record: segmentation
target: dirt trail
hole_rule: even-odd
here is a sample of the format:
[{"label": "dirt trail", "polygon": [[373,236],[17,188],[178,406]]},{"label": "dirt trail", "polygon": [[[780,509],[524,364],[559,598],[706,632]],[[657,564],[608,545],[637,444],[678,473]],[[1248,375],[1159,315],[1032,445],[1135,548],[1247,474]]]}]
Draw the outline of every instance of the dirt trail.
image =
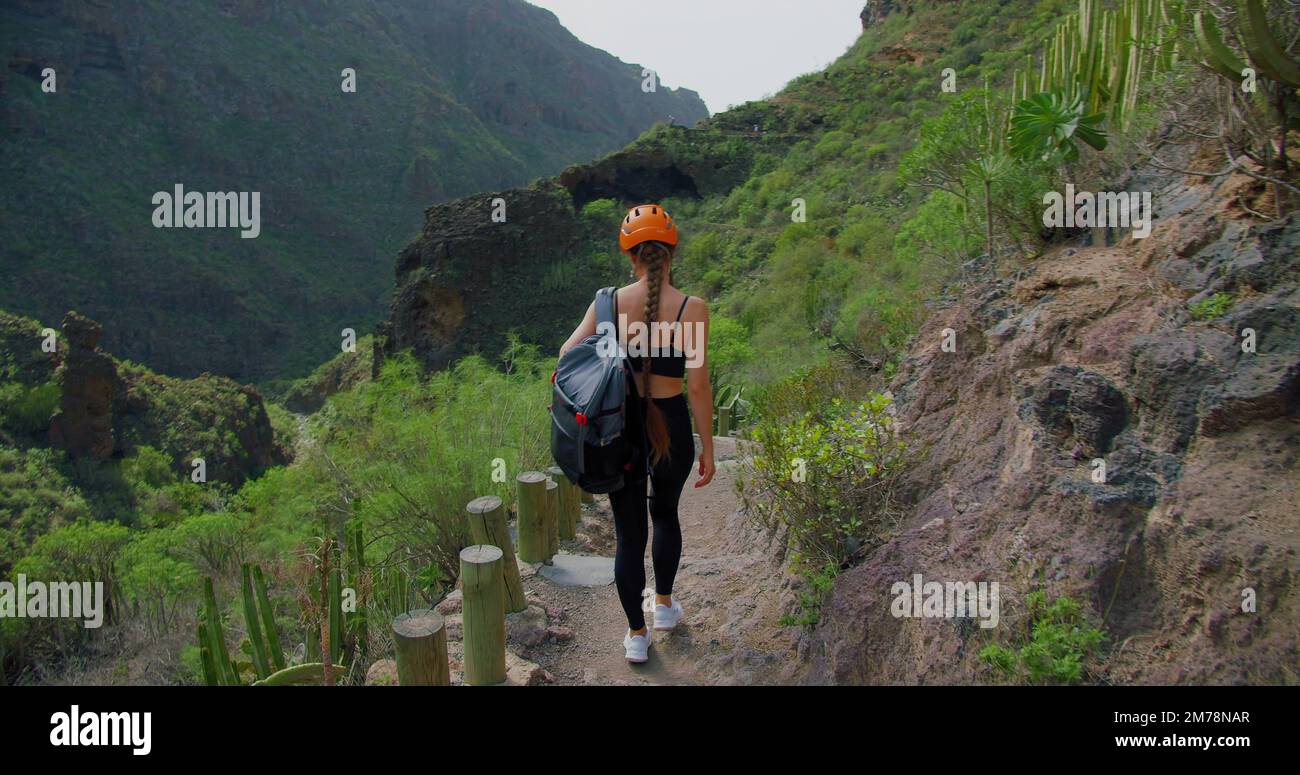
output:
[{"label": "dirt trail", "polygon": [[[573,631],[571,641],[548,641],[520,654],[549,671],[557,684],[633,685],[771,683],[777,681],[784,662],[792,655],[790,631],[778,624],[784,579],[765,538],[757,533],[740,513],[733,475],[739,462],[734,438],[715,439],[718,474],[706,488],[694,489],[694,472],[683,493],[679,511],[683,535],[683,554],[673,592],[686,611],[684,621],[672,632],[654,632],[649,662],[635,666],[626,662],[621,641],[627,625],[613,583],[594,587],[562,586],[537,573],[524,578],[526,590],[548,608],[562,612],[555,624]],[[572,543],[569,552],[613,556],[612,517],[606,496],[597,496],[595,505],[585,505],[579,532],[588,537],[583,549]],[[653,586],[653,568],[646,550],[647,586]]]}]

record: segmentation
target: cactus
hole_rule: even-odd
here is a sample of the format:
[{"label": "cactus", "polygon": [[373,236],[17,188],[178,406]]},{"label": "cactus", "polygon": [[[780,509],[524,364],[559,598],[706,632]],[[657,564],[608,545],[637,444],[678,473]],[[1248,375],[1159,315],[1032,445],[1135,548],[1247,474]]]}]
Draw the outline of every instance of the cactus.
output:
[{"label": "cactus", "polygon": [[[1240,47],[1263,76],[1283,86],[1300,87],[1300,62],[1290,56],[1272,32],[1262,0],[1244,0],[1240,6],[1237,20],[1241,37]],[[1207,10],[1193,14],[1195,39],[1206,66],[1233,82],[1239,81],[1246,65],[1226,43],[1217,18]]]},{"label": "cactus", "polygon": [[342,579],[340,570],[336,566],[330,571],[328,586],[328,625],[330,637],[330,658],[333,663],[339,663],[343,648],[344,631],[341,598]]},{"label": "cactus", "polygon": [[213,581],[211,577],[204,577],[204,606],[200,630],[200,636],[207,645],[214,663],[214,672],[222,685],[237,685],[241,684],[237,669],[231,659],[225,643],[225,637],[219,610],[216,604]]},{"label": "cactus", "polygon": [[276,672],[285,668],[285,659],[278,635],[261,568],[257,565],[243,564],[241,568],[241,588],[243,613],[249,634],[241,642],[239,650],[251,659],[232,659],[226,647],[224,630],[215,597],[212,577],[204,578],[203,604],[200,608],[196,629],[204,680],[207,685],[243,685],[242,671],[246,670],[257,680],[264,680]]},{"label": "cactus", "polygon": [[319,575],[319,605],[320,617],[318,621],[321,657],[328,660],[323,663],[326,685],[334,685],[333,665],[338,663],[342,651],[343,629],[341,602],[342,579],[338,561],[339,553],[337,542],[333,537],[327,537],[322,543],[320,551],[316,558],[316,570]]},{"label": "cactus", "polygon": [[320,633],[319,629],[309,624],[305,627],[304,634],[305,658],[309,661],[319,661],[321,654],[321,650]]},{"label": "cactus", "polygon": [[346,630],[355,653],[365,657],[368,640],[367,612],[361,601],[361,590],[364,582],[365,568],[363,528],[359,522],[355,522],[349,534],[347,546],[348,567],[347,571],[348,587],[354,590],[357,597],[357,610],[347,615],[345,619]]},{"label": "cactus", "polygon": [[[261,624],[254,598],[251,570],[249,564],[245,563],[241,565],[241,587],[243,611],[250,647],[249,651],[257,678],[264,679],[272,673],[269,650],[263,637]],[[274,638],[274,630],[270,634]]]},{"label": "cactus", "polygon": [[[204,603],[200,610],[196,629],[204,681],[208,685],[244,685],[241,673],[246,670],[253,674],[251,684],[272,686],[312,683],[334,684],[336,674],[346,673],[348,668],[336,658],[329,663],[315,662],[287,667],[274,622],[273,612],[266,590],[265,579],[259,566],[245,563],[241,567],[243,611],[249,634],[241,643],[241,651],[249,655],[252,660],[232,660],[225,644],[225,636],[216,602],[212,577],[204,578]],[[325,543],[321,568],[322,596],[328,612],[326,620],[316,633],[333,654],[342,647],[341,570],[336,562],[331,569],[331,560],[337,558],[337,546],[332,540]],[[307,640],[309,659],[313,640],[310,626]]]},{"label": "cactus", "polygon": [[1247,55],[1263,74],[1280,85],[1300,89],[1300,64],[1287,54],[1282,44],[1277,41],[1269,27],[1269,23],[1262,0],[1244,0],[1241,10],[1244,20],[1241,25],[1241,29]]},{"label": "cactus", "polygon": [[1235,81],[1241,78],[1245,65],[1224,42],[1218,26],[1217,19],[1209,12],[1196,12],[1193,17],[1194,32],[1202,54],[1205,60],[1205,65],[1229,80]]},{"label": "cactus", "polygon": [[1177,60],[1177,9],[1169,11],[1164,0],[1122,0],[1115,9],[1103,9],[1099,0],[1080,0],[1078,10],[1063,21],[1045,45],[1034,89],[1035,74],[1032,59],[1012,82],[1012,104],[1018,104],[1034,93],[1058,93],[1069,102],[1082,97],[1087,114],[1106,112],[1117,127],[1125,126],[1134,112],[1142,82],[1149,74],[1169,71]]},{"label": "cactus", "polygon": [[252,565],[252,571],[256,598],[262,620],[262,624],[266,634],[266,638],[271,664],[275,670],[283,670],[286,666],[285,656],[278,636],[274,618],[274,611],[270,603],[265,581],[261,568],[257,565]]},{"label": "cactus", "polygon": [[[1236,22],[1240,36],[1239,46],[1261,76],[1274,84],[1271,94],[1272,109],[1276,112],[1278,127],[1275,148],[1269,149],[1271,155],[1276,154],[1270,165],[1283,170],[1287,168],[1286,134],[1289,125],[1288,92],[1300,87],[1300,61],[1288,54],[1283,43],[1278,40],[1270,26],[1263,0],[1240,0]],[[1247,66],[1226,43],[1215,17],[1207,11],[1194,14],[1194,29],[1199,53],[1204,57],[1206,66],[1233,82],[1239,82]],[[1285,203],[1280,186],[1274,181],[1273,190],[1278,217],[1285,215]],[[1224,30],[1231,38],[1232,30]]]},{"label": "cactus", "polygon": [[402,613],[409,610],[409,594],[407,577],[404,571],[399,568],[383,568],[375,570],[374,579],[375,598],[383,603],[385,608],[395,613]]},{"label": "cactus", "polygon": [[200,621],[196,627],[203,675],[205,685],[211,686],[220,685],[221,682],[214,658],[210,649],[204,623]]}]

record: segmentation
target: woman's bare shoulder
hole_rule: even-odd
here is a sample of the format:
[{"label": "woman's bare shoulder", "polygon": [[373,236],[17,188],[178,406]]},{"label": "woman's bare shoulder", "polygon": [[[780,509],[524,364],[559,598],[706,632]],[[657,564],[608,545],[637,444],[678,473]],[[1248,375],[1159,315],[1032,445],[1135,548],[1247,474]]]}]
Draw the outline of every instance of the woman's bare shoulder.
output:
[{"label": "woman's bare shoulder", "polygon": [[696,296],[692,295],[687,297],[683,313],[683,319],[698,320],[703,320],[707,318],[708,314],[708,307],[706,299],[700,296]]}]

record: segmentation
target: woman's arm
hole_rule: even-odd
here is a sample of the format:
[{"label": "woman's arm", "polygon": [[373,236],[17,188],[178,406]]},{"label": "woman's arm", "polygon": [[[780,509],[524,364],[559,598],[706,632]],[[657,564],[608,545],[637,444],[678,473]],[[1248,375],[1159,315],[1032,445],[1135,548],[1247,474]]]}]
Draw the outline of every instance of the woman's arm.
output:
[{"label": "woman's arm", "polygon": [[684,333],[687,362],[687,392],[696,430],[700,437],[699,478],[693,486],[699,488],[709,484],[715,473],[713,438],[713,396],[708,369],[708,326],[709,322],[707,305],[703,299],[692,298],[684,313],[685,322],[697,329]]},{"label": "woman's arm", "polygon": [[589,306],[582,321],[562,346],[559,352],[560,357],[575,346],[580,343],[587,337],[597,333],[595,314],[595,305],[594,301]]}]

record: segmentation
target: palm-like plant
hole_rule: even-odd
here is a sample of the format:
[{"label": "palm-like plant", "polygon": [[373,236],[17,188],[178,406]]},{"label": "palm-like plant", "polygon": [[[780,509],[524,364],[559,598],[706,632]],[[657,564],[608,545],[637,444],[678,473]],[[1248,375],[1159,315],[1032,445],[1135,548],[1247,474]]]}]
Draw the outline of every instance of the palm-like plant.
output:
[{"label": "palm-like plant", "polygon": [[1098,151],[1106,149],[1109,135],[1101,125],[1105,118],[1104,112],[1086,113],[1082,94],[1068,99],[1059,92],[1039,92],[1017,103],[1010,121],[1011,127],[1009,141],[1012,152],[1021,159],[1060,160],[1072,162],[1079,158],[1079,140]]},{"label": "palm-like plant", "polygon": [[986,248],[988,256],[993,257],[993,197],[992,190],[993,184],[1009,173],[1012,168],[1012,161],[1001,149],[997,149],[968,164],[968,172],[982,185],[985,205]]}]

